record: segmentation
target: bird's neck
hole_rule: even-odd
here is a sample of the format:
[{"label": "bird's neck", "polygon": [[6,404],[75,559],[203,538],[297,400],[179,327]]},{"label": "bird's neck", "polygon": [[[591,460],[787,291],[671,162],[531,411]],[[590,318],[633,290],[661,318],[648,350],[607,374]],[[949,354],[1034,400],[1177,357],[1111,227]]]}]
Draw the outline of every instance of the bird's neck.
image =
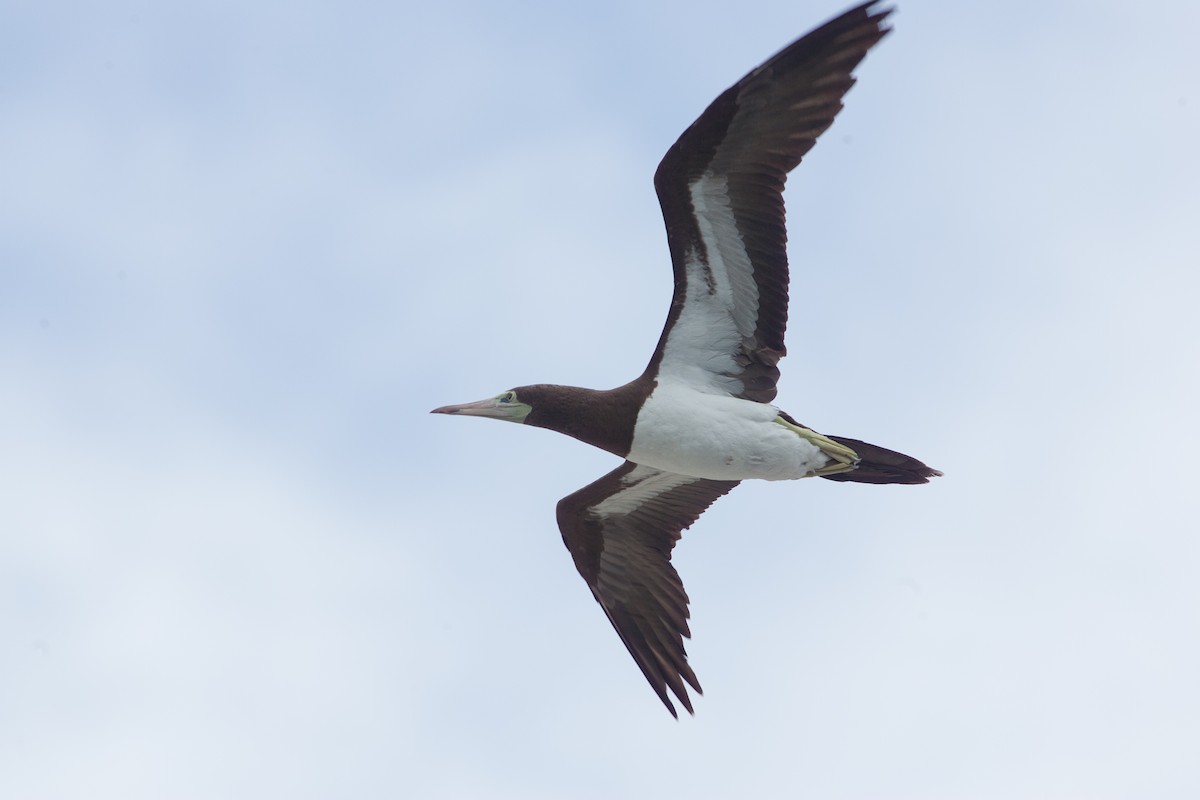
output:
[{"label": "bird's neck", "polygon": [[559,432],[622,457],[628,454],[632,445],[633,431],[641,406],[654,384],[640,379],[629,384],[610,390],[595,390],[577,387],[546,385],[536,387],[540,395],[531,404],[533,409],[524,422]]}]

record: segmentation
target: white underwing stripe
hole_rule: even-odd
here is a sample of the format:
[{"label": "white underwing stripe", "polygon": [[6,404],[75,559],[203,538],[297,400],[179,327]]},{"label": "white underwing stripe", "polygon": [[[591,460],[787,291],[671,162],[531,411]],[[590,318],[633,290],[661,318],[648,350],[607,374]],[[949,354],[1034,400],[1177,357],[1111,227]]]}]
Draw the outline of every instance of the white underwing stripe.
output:
[{"label": "white underwing stripe", "polygon": [[759,293],[749,256],[738,229],[730,200],[725,176],[708,174],[692,183],[689,190],[703,252],[692,252],[686,256],[687,286],[686,302],[665,344],[660,375],[681,380],[690,385],[723,393],[739,394],[743,387],[735,375],[741,371],[736,359],[747,344],[753,346],[758,314]]},{"label": "white underwing stripe", "polygon": [[680,486],[697,481],[697,479],[687,476],[662,471],[654,468],[638,465],[634,469],[621,478],[622,488],[593,507],[593,512],[601,517],[629,514],[647,502]]},{"label": "white underwing stripe", "polygon": [[727,181],[724,176],[706,175],[691,185],[690,189],[698,226],[717,288],[717,297],[728,311],[741,337],[748,339],[753,337],[757,323],[759,294],[748,252],[742,239],[730,201]]}]

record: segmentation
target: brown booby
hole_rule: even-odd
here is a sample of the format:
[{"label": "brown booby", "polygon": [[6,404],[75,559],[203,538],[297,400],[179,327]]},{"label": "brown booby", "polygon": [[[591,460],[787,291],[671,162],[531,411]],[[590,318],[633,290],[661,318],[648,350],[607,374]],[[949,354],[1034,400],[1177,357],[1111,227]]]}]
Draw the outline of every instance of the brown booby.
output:
[{"label": "brown booby", "polygon": [[577,568],[644,675],[672,715],[677,715],[667,689],[692,713],[686,684],[700,694],[700,685],[687,659],[682,637],[690,637],[688,598],[669,557],[676,540],[715,501],[746,479],[785,480],[817,476],[831,480],[883,484],[921,484],[942,473],[909,456],[849,438],[821,435],[774,406],[788,310],[788,274],[783,190],[786,177],[832,123],[855,79],[851,74],[869,50],[891,30],[883,24],[891,11],[869,2],[848,11],[790,44],[719,96],[667,152],[654,175],[673,262],[674,292],[666,323],[647,369],[631,383],[606,391],[544,384],[518,387],[482,401],[438,408],[433,413],[489,417],[556,430],[625,459],[617,469],[558,502],[557,523]]}]

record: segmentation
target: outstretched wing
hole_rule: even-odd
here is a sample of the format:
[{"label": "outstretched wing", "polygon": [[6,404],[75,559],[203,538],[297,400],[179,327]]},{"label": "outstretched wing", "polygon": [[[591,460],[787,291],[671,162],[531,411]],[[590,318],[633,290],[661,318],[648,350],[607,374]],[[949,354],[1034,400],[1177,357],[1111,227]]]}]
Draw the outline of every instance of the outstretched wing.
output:
[{"label": "outstretched wing", "polygon": [[766,403],[775,398],[779,359],[783,357],[788,300],[788,274],[783,190],[786,177],[830,125],[842,107],[842,98],[855,82],[851,74],[869,50],[890,30],[882,25],[891,10],[871,11],[874,1],[852,9],[789,45],[719,96],[667,152],[656,173],[655,184],[665,220],[673,264],[675,287],[669,316],[648,371],[711,390]]},{"label": "outstretched wing", "polygon": [[668,687],[691,714],[692,707],[684,682],[700,693],[700,684],[688,663],[682,637],[691,636],[688,627],[688,599],[678,575],[670,562],[671,550],[685,528],[689,527],[714,501],[734,488],[738,482],[707,480],[668,472],[628,462],[560,501],[557,507],[558,526],[577,568],[648,681],[673,716],[678,716],[667,692]]}]

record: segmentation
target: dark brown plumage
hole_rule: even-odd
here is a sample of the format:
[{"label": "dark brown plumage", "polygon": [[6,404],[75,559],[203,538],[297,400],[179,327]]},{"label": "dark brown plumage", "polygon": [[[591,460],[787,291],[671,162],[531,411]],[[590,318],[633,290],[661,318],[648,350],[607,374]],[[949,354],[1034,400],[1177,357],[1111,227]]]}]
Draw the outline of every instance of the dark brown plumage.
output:
[{"label": "dark brown plumage", "polygon": [[524,423],[560,432],[624,458],[630,451],[637,412],[654,386],[653,378],[644,375],[634,381],[612,390],[597,390],[548,384],[543,384],[518,387],[514,390],[521,399],[533,408]]}]

